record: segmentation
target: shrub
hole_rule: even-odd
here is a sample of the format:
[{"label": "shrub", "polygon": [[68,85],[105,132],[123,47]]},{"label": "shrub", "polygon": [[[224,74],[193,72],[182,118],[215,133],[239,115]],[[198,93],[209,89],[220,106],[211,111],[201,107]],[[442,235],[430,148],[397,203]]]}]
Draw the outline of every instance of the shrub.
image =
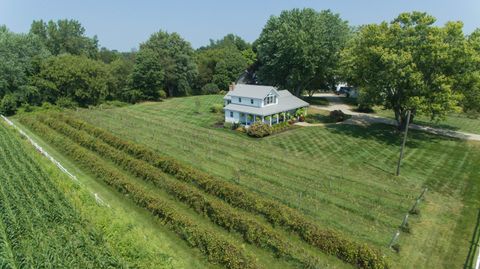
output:
[{"label": "shrub", "polygon": [[17,109],[17,103],[16,99],[13,95],[9,94],[6,94],[2,99],[0,103],[0,113],[7,115],[5,116],[10,116],[16,113]]},{"label": "shrub", "polygon": [[244,126],[237,126],[239,127],[235,128],[235,132],[236,131],[243,133],[246,133],[247,130],[246,129]]},{"label": "shrub", "polygon": [[234,130],[233,126],[233,123],[229,122],[224,122],[223,125],[224,128],[232,130],[233,128]]},{"label": "shrub", "polygon": [[205,84],[201,89],[201,93],[204,94],[218,94],[220,91],[218,85],[214,83],[207,83],[209,84]]},{"label": "shrub", "polygon": [[354,111],[365,113],[372,113],[374,112],[373,108],[369,105],[365,104],[359,104],[356,110]]},{"label": "shrub", "polygon": [[262,122],[254,122],[247,130],[247,134],[250,136],[260,138],[267,136],[271,134],[272,134],[273,130],[271,126]]},{"label": "shrub", "polygon": [[210,111],[213,113],[221,113],[223,110],[223,105],[219,104],[215,104],[210,107]]},{"label": "shrub", "polygon": [[163,89],[159,90],[158,89],[158,94],[159,100],[165,99],[167,98],[167,94],[166,94],[165,90],[161,90]]},{"label": "shrub", "polygon": [[347,116],[343,111],[339,110],[332,110],[329,115],[330,119],[334,122],[341,122],[347,119]]},{"label": "shrub", "polygon": [[61,97],[57,99],[56,104],[57,106],[62,108],[73,109],[77,107],[79,105],[71,99],[66,97]]}]

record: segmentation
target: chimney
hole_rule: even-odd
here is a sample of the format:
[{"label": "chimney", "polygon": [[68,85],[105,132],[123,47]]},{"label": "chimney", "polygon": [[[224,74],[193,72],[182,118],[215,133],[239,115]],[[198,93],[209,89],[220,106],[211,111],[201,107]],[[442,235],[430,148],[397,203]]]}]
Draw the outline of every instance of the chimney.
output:
[{"label": "chimney", "polygon": [[229,86],[229,91],[233,91],[235,88],[235,84],[233,81]]}]

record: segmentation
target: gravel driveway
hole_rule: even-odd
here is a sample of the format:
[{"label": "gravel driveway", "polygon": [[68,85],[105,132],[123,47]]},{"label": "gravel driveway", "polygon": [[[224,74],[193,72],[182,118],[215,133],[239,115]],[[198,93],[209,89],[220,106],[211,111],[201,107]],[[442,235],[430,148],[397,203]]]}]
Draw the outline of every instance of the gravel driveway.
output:
[{"label": "gravel driveway", "polygon": [[[366,125],[374,123],[381,123],[391,125],[395,125],[397,124],[395,120],[390,119],[369,114],[353,111],[351,106],[343,102],[344,96],[338,96],[332,93],[321,93],[313,95],[316,97],[321,97],[325,98],[329,101],[329,105],[324,106],[320,105],[312,105],[312,107],[325,110],[331,111],[336,110],[340,110],[347,114],[352,115],[352,117],[343,123],[345,124]],[[414,124],[410,124],[410,129],[419,130],[427,132],[434,134],[467,140],[480,141],[480,134],[476,134],[443,129]]]}]

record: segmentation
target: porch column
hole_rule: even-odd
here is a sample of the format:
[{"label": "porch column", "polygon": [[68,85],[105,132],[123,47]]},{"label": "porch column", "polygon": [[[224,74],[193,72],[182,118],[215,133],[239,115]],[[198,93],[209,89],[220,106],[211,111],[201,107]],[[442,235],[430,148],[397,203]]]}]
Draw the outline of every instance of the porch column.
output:
[{"label": "porch column", "polygon": [[276,122],[278,125],[279,121],[279,116],[280,116],[277,112],[276,117]]},{"label": "porch column", "polygon": [[261,119],[262,119],[262,123],[264,123],[264,116],[262,116]]},{"label": "porch column", "polygon": [[256,115],[253,115],[253,121],[256,122]]},{"label": "porch column", "polygon": [[270,127],[272,124],[272,116],[274,115],[270,115],[269,122]]},{"label": "porch column", "polygon": [[245,113],[245,120],[246,126],[248,126],[248,122],[249,114]]}]

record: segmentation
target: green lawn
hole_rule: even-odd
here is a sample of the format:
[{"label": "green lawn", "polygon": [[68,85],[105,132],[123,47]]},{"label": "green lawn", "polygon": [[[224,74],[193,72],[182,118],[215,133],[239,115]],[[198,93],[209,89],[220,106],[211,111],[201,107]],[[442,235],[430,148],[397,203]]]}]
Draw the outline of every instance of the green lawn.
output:
[{"label": "green lawn", "polygon": [[302,99],[307,102],[311,105],[328,105],[329,103],[328,99],[327,99],[323,97],[319,97],[313,96],[311,97],[307,96],[303,96]]},{"label": "green lawn", "polygon": [[[144,144],[161,153],[175,158],[206,172],[241,185],[263,196],[274,198],[300,210],[317,221],[319,225],[337,230],[357,240],[379,247],[393,260],[394,268],[460,268],[466,258],[479,202],[480,168],[480,145],[411,131],[402,168],[402,175],[397,178],[393,174],[398,156],[400,137],[391,126],[375,125],[369,128],[346,125],[330,125],[326,127],[313,127],[299,128],[262,139],[252,139],[243,134],[217,127],[222,115],[209,112],[211,105],[223,102],[221,96],[202,96],[198,97],[176,98],[158,103],[146,103],[121,108],[81,110],[72,114],[125,139]],[[421,216],[411,217],[412,233],[400,235],[401,252],[397,255],[385,248],[394,232],[425,185],[430,188],[425,202],[420,205]]]},{"label": "green lawn", "polygon": [[[462,113],[453,113],[446,116],[445,120],[437,121],[431,121],[429,117],[423,116],[419,116],[415,117],[414,122],[416,124],[452,130],[466,132],[471,133],[480,134],[480,118],[475,118]],[[374,114],[380,116],[388,118],[394,119],[394,115],[393,111],[389,110],[385,110],[380,107],[376,107]]]}]

